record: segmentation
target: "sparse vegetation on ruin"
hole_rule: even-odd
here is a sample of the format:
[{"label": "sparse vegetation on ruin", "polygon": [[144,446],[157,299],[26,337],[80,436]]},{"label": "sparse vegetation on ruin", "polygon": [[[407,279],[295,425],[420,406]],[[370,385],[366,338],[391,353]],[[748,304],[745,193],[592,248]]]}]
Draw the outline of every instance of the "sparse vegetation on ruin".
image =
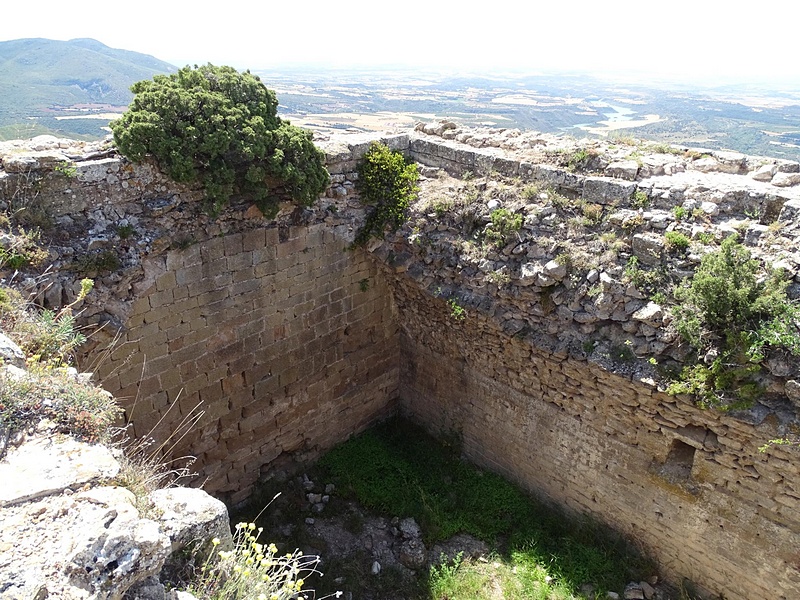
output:
[{"label": "sparse vegetation on ruin", "polygon": [[522,226],[523,220],[522,215],[513,213],[504,208],[499,208],[492,211],[490,215],[491,220],[484,232],[486,239],[491,243],[503,245],[511,241],[514,235],[518,233]]},{"label": "sparse vegetation on ruin", "polygon": [[[18,345],[24,354],[27,369],[23,371],[0,371],[0,455],[5,449],[6,442],[19,431],[24,431],[39,424],[44,419],[49,420],[57,431],[70,434],[89,441],[108,439],[108,430],[121,411],[109,394],[80,377],[71,365],[74,351],[86,338],[77,328],[71,304],[57,312],[40,310],[32,305],[17,291],[7,287],[0,287],[0,330]],[[76,303],[83,300],[92,288],[92,280],[85,280]]]},{"label": "sparse vegetation on ruin", "polygon": [[230,67],[209,65],[186,67],[171,75],[157,75],[151,80],[141,81],[131,86],[135,96],[126,114],[111,123],[116,145],[121,153],[137,163],[152,155],[162,170],[177,182],[199,183],[203,188],[213,214],[219,213],[232,196],[242,196],[257,204],[265,215],[275,215],[279,200],[291,199],[303,206],[313,203],[328,185],[329,177],[324,165],[322,152],[314,146],[310,132],[291,125],[277,116],[277,97],[259,79],[248,71],[241,73]]},{"label": "sparse vegetation on ruin", "polygon": [[392,151],[383,144],[373,143],[358,165],[358,175],[357,186],[363,203],[370,207],[364,223],[357,233],[353,245],[362,246],[373,238],[381,238],[387,230],[394,231],[405,222],[409,205],[416,198],[418,191],[417,183],[418,175],[416,164],[406,160],[401,153]]},{"label": "sparse vegetation on ruin", "polygon": [[787,281],[782,271],[764,271],[759,261],[752,258],[749,251],[730,236],[723,241],[719,249],[705,255],[691,280],[676,288],[674,294],[678,303],[673,309],[677,330],[696,352],[698,362],[684,367],[679,378],[668,390],[672,393],[693,393],[706,405],[724,407],[734,399],[736,405],[751,403],[762,391],[755,376],[761,371],[761,364],[772,351],[783,350],[794,356],[800,355],[800,306],[786,297]]}]

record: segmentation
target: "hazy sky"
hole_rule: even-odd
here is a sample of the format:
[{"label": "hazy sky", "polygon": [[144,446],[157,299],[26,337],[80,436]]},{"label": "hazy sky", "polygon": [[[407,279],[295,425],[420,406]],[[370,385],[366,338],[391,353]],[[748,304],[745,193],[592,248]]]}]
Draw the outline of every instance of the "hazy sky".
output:
[{"label": "hazy sky", "polygon": [[786,0],[765,0],[743,3],[712,0],[669,0],[662,2],[642,0],[553,0],[543,3],[527,0],[442,1],[432,0],[366,1],[362,0],[226,1],[134,0],[129,2],[40,0],[30,5],[20,2],[5,2],[0,11],[0,41],[33,36],[60,39],[92,37],[110,46],[154,55],[178,66],[209,62],[253,69],[300,63],[323,63],[337,66],[380,65],[444,66],[459,70],[514,69],[565,69],[589,71],[638,71],[645,75],[688,78],[733,77],[745,81],[777,77],[800,85],[797,32],[800,21],[800,5]]}]

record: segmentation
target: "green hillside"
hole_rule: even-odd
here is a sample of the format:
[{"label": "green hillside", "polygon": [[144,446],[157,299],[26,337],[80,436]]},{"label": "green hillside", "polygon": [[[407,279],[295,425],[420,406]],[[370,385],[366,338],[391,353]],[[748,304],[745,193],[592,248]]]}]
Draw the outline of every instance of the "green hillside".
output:
[{"label": "green hillside", "polygon": [[56,119],[61,117],[113,112],[113,106],[118,109],[127,105],[132,97],[129,88],[134,82],[150,78],[157,73],[169,73],[177,70],[174,66],[150,56],[130,51],[110,48],[93,39],[77,39],[62,41],[36,38],[0,41],[0,140],[48,133],[72,137],[99,137],[105,134],[106,120],[86,118],[74,119]]}]

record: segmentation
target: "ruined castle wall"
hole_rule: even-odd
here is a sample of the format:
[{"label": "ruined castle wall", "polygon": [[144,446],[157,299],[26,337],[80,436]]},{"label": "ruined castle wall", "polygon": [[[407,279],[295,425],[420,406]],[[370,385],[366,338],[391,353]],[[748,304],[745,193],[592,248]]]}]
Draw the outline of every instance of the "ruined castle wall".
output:
[{"label": "ruined castle wall", "polygon": [[[775,393],[747,411],[732,413],[700,409],[689,399],[660,393],[650,377],[654,370],[616,363],[591,351],[592,342],[610,333],[617,318],[593,312],[592,296],[581,297],[573,280],[530,285],[523,268],[544,229],[526,226],[504,247],[489,250],[483,262],[464,255],[464,228],[458,220],[439,214],[423,198],[408,227],[374,253],[387,264],[399,313],[402,362],[400,393],[402,410],[434,433],[460,433],[465,454],[474,462],[508,477],[544,499],[578,513],[588,513],[620,530],[650,553],[673,582],[688,578],[724,598],[795,598],[800,587],[800,472],[797,449],[774,445],[762,453],[758,447],[786,433],[787,423],[797,423],[797,403],[779,382],[769,389]],[[426,136],[411,138],[410,152],[418,161],[456,173],[490,174],[496,172],[602,204],[625,204],[638,187],[665,213],[695,192],[653,183],[571,173],[565,169],[513,159],[494,147],[475,148]],[[718,205],[721,222],[746,208],[741,202],[775,202],[771,213],[793,232],[797,226],[792,189],[738,192],[734,180]],[[642,356],[635,320],[629,315],[622,324],[636,356]],[[633,311],[648,303],[645,297],[629,287],[634,295],[620,302]],[[589,326],[577,317],[581,301],[599,318]],[[626,288],[618,272],[610,268],[600,277]],[[506,273],[502,285],[485,276],[487,261],[489,273]],[[797,360],[789,360],[782,373],[797,376]],[[642,338],[651,340],[666,328],[666,321]],[[430,192],[434,202],[448,185],[444,183]],[[535,254],[543,264],[556,256]],[[453,305],[467,311],[463,321]],[[543,308],[545,294],[553,306]],[[504,197],[493,205],[506,206]]]},{"label": "ruined castle wall", "polygon": [[174,250],[155,260],[159,271],[150,287],[137,294],[121,340],[97,373],[105,388],[119,397],[131,418],[136,438],[151,434],[159,440],[179,428],[179,423],[197,407],[205,413],[178,446],[180,450],[197,458],[195,467],[207,491],[237,500],[248,497],[253,483],[283,458],[308,461],[386,413],[396,393],[398,369],[391,295],[373,263],[360,254],[346,252],[344,243],[322,224],[290,228],[286,239],[279,239],[279,228],[258,228],[209,240],[184,250]]},{"label": "ruined castle wall", "polygon": [[716,411],[697,409],[692,403],[660,393],[643,383],[618,376],[592,363],[541,350],[504,333],[495,322],[472,310],[464,321],[455,321],[444,301],[420,291],[414,282],[400,275],[394,285],[402,326],[402,410],[434,432],[460,432],[465,454],[477,464],[503,474],[544,499],[579,513],[588,513],[624,532],[654,556],[674,582],[686,576],[725,598],[793,598],[800,587],[800,548],[798,544],[800,494],[796,454],[776,446],[762,454],[757,447],[776,435],[774,425],[767,415],[753,416],[750,423]]},{"label": "ruined castle wall", "polygon": [[[58,147],[43,150],[3,177],[11,200],[23,197],[41,203],[53,220],[50,243],[53,266],[43,275],[25,280],[30,292],[44,306],[56,309],[74,300],[82,277],[93,278],[96,289],[74,309],[90,337],[90,349],[80,364],[123,404],[133,439],[151,437],[174,457],[195,456],[191,469],[207,491],[235,503],[248,497],[256,480],[298,462],[308,461],[392,411],[399,379],[399,355],[393,301],[382,273],[367,252],[347,249],[364,209],[355,197],[352,170],[356,165],[349,148],[338,148],[328,159],[333,185],[315,206],[305,209],[285,204],[276,218],[268,219],[248,203],[234,204],[214,219],[204,211],[201,191],[172,183],[149,163],[134,165],[111,153],[74,160],[76,175],[68,178],[52,168],[66,160]],[[188,421],[202,412],[196,425]]]},{"label": "ruined castle wall", "polygon": [[[608,329],[611,311],[596,311],[597,325],[575,318],[593,307],[541,311],[542,289],[523,278],[520,262],[547,262],[546,256],[498,252],[490,260],[509,277],[502,291],[457,252],[461,230],[443,221],[431,224],[437,245],[414,244],[405,229],[370,253],[344,251],[364,212],[354,195],[354,166],[371,141],[367,138],[326,147],[333,182],[325,197],[310,209],[285,208],[276,220],[265,219],[250,208],[233,206],[215,221],[202,214],[197,191],[173,186],[148,165],[133,166],[112,156],[78,163],[78,173],[65,194],[63,181],[53,180],[56,269],[34,282],[40,302],[53,308],[73,300],[79,274],[70,263],[111,251],[121,260],[118,270],[93,274],[99,287],[80,309],[83,320],[120,330],[122,337],[95,370],[103,383],[124,404],[136,435],[163,438],[197,407],[205,411],[200,421],[178,444],[175,452],[198,456],[194,467],[207,490],[235,502],[248,496],[255,481],[289,460],[309,460],[394,409],[397,396],[404,411],[434,432],[460,431],[467,457],[520,483],[531,492],[574,511],[591,513],[638,541],[676,582],[685,576],[728,598],[794,598],[800,585],[800,494],[797,449],[775,446],[762,453],[758,447],[783,433],[797,415],[791,404],[759,405],[741,415],[700,410],[687,399],[666,396],[647,383],[578,357],[573,343]],[[495,148],[476,149],[403,134],[386,141],[426,164],[459,173],[502,173],[561,189],[597,203],[624,201],[642,182],[579,175],[550,166],[511,160]],[[742,198],[774,203],[786,230],[795,229],[800,201],[790,193],[731,194],[719,201],[720,212],[735,212]],[[649,343],[656,329],[632,322],[631,312],[647,302],[628,291],[607,295],[626,308],[618,320],[635,326],[624,331]],[[647,191],[654,203],[682,200],[682,190],[650,182]],[[460,321],[436,290],[466,305],[467,318]],[[102,335],[94,335],[93,357],[102,357]],[[642,220],[666,223],[666,217],[653,212]],[[608,269],[609,289],[623,282]],[[134,230],[130,238],[121,235],[123,225]]]}]

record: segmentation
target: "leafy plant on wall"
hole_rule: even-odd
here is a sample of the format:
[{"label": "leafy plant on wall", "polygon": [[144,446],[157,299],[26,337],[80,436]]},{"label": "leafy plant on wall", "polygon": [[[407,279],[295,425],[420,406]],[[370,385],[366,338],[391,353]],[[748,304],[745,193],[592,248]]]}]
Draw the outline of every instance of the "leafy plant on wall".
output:
[{"label": "leafy plant on wall", "polygon": [[667,390],[672,393],[693,393],[705,404],[725,407],[747,405],[762,392],[756,378],[770,352],[784,351],[794,356],[800,355],[800,307],[786,296],[787,282],[782,271],[777,270],[764,273],[759,262],[751,257],[750,252],[730,235],[718,250],[705,255],[693,277],[675,290],[675,297],[679,304],[673,310],[677,331],[693,348],[702,360],[683,369],[679,377]]},{"label": "leafy plant on wall", "polygon": [[416,197],[419,190],[417,185],[418,177],[417,165],[406,160],[400,152],[391,151],[385,144],[373,143],[359,164],[357,186],[362,203],[372,208],[368,212],[365,222],[356,235],[353,246],[364,246],[371,238],[381,238],[387,230],[396,230],[405,222],[409,205]]},{"label": "leafy plant on wall", "polygon": [[275,215],[279,201],[290,198],[301,205],[311,205],[328,186],[329,177],[324,165],[324,154],[314,146],[310,132],[291,125],[277,116],[278,101],[274,92],[266,88],[257,76],[228,67],[210,65],[186,67],[171,75],[156,75],[153,79],[138,82],[131,87],[136,97],[121,118],[110,123],[116,144],[122,154],[136,163],[151,155],[164,172],[177,182],[202,184],[212,213],[219,213],[233,196],[241,196],[252,200],[268,216]]}]

